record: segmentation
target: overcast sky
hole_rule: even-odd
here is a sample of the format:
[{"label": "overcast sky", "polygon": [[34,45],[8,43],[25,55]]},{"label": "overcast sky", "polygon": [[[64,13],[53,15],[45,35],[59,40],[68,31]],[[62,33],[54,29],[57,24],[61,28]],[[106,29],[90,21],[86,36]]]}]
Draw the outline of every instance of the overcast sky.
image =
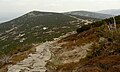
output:
[{"label": "overcast sky", "polygon": [[48,11],[52,11],[61,12],[75,10],[82,10],[95,11],[107,9],[116,9],[120,8],[120,0],[0,0],[0,12],[27,12],[33,10]]},{"label": "overcast sky", "polygon": [[33,10],[45,11],[58,12],[62,12],[71,11],[80,10],[95,11],[103,10],[108,9],[120,9],[120,0],[0,0],[0,16],[3,15],[1,16],[8,15],[17,15],[21,13],[25,13]]}]

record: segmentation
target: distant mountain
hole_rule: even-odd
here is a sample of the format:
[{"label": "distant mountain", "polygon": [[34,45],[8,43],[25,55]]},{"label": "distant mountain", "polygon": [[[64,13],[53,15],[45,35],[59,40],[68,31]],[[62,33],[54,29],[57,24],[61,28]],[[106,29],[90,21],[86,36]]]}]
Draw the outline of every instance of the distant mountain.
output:
[{"label": "distant mountain", "polygon": [[71,17],[71,16],[60,13],[46,12],[45,12],[34,11],[30,12],[24,15],[7,22],[0,24],[0,48],[1,46],[0,51],[1,51],[5,53],[9,53],[9,52],[13,54],[15,52],[25,51],[25,50],[30,48],[32,46],[39,43],[47,41],[53,40],[53,39],[65,34],[68,32],[74,31],[75,30],[80,27],[80,25],[85,23],[85,21],[90,22],[86,20],[81,21],[83,20],[82,19],[80,20],[76,19],[78,18]]},{"label": "distant mountain", "polygon": [[99,13],[86,11],[70,11],[72,12],[67,12],[64,14],[68,14],[81,16],[94,18],[102,19],[111,17],[111,15]]},{"label": "distant mountain", "polygon": [[113,15],[120,15],[120,9],[108,9],[110,10],[106,10],[98,11],[98,13],[101,13]]}]

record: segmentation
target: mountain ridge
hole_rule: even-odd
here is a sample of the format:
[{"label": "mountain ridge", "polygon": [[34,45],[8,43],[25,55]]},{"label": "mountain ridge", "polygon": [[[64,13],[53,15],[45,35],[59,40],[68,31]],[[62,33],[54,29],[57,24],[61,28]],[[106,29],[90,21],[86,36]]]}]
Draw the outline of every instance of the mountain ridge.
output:
[{"label": "mountain ridge", "polygon": [[[33,13],[37,12],[35,13],[41,13],[39,12],[44,13],[59,13],[57,12],[49,12],[43,11],[33,10],[35,11],[30,11],[25,14],[20,14],[19,16],[25,15],[31,13],[35,12]],[[93,13],[98,13],[96,12],[84,11],[82,10],[80,11],[77,12],[84,12]],[[6,22],[13,20],[13,18],[12,18],[6,21],[2,21],[0,24]],[[68,12],[64,12],[63,14],[70,13]],[[108,15],[105,17],[109,17],[109,15],[105,14],[102,15]],[[69,11],[72,12],[76,12],[78,11]],[[14,18],[18,18],[18,16],[14,17]],[[91,16],[86,16],[89,17]],[[95,18],[97,17],[92,17]],[[61,14],[60,12],[59,14]],[[81,16],[82,16],[82,15],[81,14]]]},{"label": "mountain ridge", "polygon": [[95,12],[85,11],[73,11],[69,12],[64,13],[66,14],[77,15],[82,16],[94,18],[102,19],[111,17],[113,15],[99,13]]}]

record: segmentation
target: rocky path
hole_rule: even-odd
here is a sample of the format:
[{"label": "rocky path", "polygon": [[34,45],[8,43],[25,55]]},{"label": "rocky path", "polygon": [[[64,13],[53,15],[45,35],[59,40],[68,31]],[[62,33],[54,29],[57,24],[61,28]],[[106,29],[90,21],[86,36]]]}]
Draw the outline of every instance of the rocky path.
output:
[{"label": "rocky path", "polygon": [[[56,42],[60,40],[59,39],[66,37],[68,34],[69,36],[69,33],[67,34],[66,35],[61,37],[56,40],[49,42],[42,43],[42,44],[36,47],[36,51],[33,53],[29,54],[29,56],[23,60],[14,65],[12,65],[8,67],[8,71],[6,72],[46,72],[47,68],[45,67],[47,63],[47,62],[51,61],[51,64],[53,61],[53,65],[54,63],[57,67],[57,64],[64,64],[68,63],[77,62],[82,58],[84,58],[87,54],[87,50],[92,44],[93,43],[86,44],[83,46],[77,47],[79,46],[73,46],[74,48],[70,50],[66,49],[67,48],[62,48],[62,45],[66,44],[66,42],[58,43]],[[73,31],[72,35],[74,33]],[[53,57],[56,56],[58,57]],[[49,72],[51,72],[50,70]]]},{"label": "rocky path", "polygon": [[45,72],[46,70],[45,66],[47,62],[47,59],[48,61],[51,57],[51,53],[49,49],[50,47],[51,49],[51,43],[53,42],[46,42],[36,47],[36,52],[32,53],[34,54],[29,54],[28,58],[27,58],[22,61],[21,61],[15,65],[12,65],[8,67],[8,72]]}]

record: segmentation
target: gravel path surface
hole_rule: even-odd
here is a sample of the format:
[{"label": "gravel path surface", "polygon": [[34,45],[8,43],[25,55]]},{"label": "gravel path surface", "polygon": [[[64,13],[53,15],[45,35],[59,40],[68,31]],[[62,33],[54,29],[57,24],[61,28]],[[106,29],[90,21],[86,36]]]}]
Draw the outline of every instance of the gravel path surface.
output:
[{"label": "gravel path surface", "polygon": [[51,53],[49,49],[50,47],[51,49],[51,43],[53,42],[46,42],[36,47],[36,52],[32,53],[34,54],[29,54],[28,58],[26,58],[22,61],[21,61],[15,65],[12,65],[8,67],[8,72],[45,72],[46,70],[45,66],[47,62],[47,59],[48,61],[51,57]]}]

